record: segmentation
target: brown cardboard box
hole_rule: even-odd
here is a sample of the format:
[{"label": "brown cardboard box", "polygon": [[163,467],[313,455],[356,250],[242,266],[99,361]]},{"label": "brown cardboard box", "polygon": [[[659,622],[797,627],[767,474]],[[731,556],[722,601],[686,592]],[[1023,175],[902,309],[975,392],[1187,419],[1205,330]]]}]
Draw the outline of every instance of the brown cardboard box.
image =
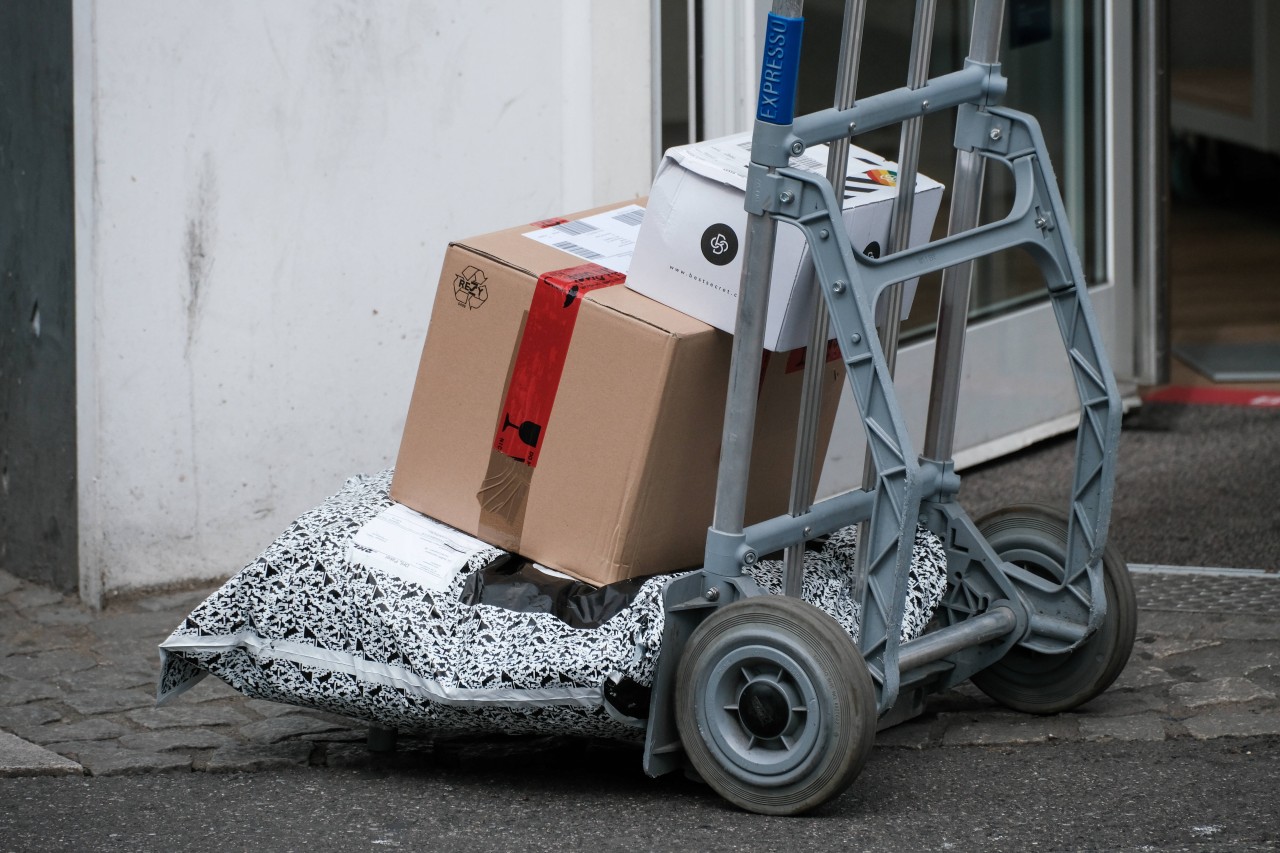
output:
[{"label": "brown cardboard box", "polygon": [[[731,344],[729,335],[617,284],[623,277],[522,235],[546,223],[518,227],[453,243],[446,255],[392,484],[393,499],[487,541],[594,584],[700,566],[713,507]],[[785,513],[788,504],[803,351],[768,354],[762,377],[747,522]],[[825,375],[818,459],[823,459],[844,372],[834,360]]]}]

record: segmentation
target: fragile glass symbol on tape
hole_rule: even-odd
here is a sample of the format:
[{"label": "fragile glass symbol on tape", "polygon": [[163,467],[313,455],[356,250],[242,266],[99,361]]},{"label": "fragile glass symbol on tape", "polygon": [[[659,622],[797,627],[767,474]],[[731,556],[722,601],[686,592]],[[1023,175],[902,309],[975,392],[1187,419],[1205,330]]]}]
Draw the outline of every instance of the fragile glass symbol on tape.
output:
[{"label": "fragile glass symbol on tape", "polygon": [[483,272],[474,266],[468,266],[459,273],[455,273],[454,288],[455,298],[460,306],[472,309],[480,307],[488,299],[487,278]]},{"label": "fragile glass symbol on tape", "polygon": [[515,428],[519,437],[522,442],[531,447],[536,447],[539,439],[542,428],[540,424],[530,420],[526,420],[518,424],[512,422],[508,414],[504,413],[504,424],[503,429]]}]

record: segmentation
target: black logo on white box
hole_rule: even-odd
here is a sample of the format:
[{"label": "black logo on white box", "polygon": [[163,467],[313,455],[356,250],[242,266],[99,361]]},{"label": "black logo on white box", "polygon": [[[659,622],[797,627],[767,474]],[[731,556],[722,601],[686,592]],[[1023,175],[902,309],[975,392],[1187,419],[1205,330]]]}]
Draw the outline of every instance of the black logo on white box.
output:
[{"label": "black logo on white box", "polygon": [[726,265],[733,261],[737,254],[739,243],[736,233],[727,224],[717,223],[708,227],[704,232],[701,239],[701,250],[706,260],[715,265],[720,266]]},{"label": "black logo on white box", "polygon": [[472,309],[479,308],[487,299],[487,278],[482,271],[473,266],[467,266],[463,271],[455,274],[454,288],[455,298],[460,306]]}]

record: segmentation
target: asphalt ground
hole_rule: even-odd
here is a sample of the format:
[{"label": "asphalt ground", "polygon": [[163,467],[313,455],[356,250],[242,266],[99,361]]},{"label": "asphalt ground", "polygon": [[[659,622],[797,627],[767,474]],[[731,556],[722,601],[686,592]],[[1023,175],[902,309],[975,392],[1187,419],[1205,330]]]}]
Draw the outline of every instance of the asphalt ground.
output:
[{"label": "asphalt ground", "polygon": [[362,850],[575,851],[970,851],[1232,851],[1277,849],[1274,781],[1280,771],[1280,738],[1208,741],[1078,743],[920,750],[877,748],[852,789],[814,813],[794,818],[769,818],[737,811],[705,787],[675,776],[652,780],[642,775],[635,755],[556,750],[535,761],[492,760],[461,769],[428,763],[392,769],[299,769],[228,774],[192,773],[130,776],[0,779],[0,851],[299,851],[303,853]]}]

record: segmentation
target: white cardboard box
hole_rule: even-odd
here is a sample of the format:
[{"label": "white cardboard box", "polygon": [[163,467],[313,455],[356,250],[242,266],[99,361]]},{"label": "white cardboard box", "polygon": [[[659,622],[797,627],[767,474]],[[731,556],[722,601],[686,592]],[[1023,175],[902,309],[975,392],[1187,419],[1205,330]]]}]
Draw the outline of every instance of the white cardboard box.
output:
[{"label": "white cardboard box", "polygon": [[[742,266],[742,242],[747,220],[744,198],[750,151],[749,132],[668,150],[657,172],[634,250],[626,284],[630,288],[722,330],[733,332]],[[851,145],[843,215],[855,249],[879,256],[888,239],[896,165],[869,151]],[[796,287],[808,250],[800,230],[785,226],[778,229],[764,346],[775,352],[806,346],[814,290]],[[928,240],[939,207],[943,186],[924,175],[918,176],[909,245],[918,245]],[[793,166],[825,174],[827,146],[817,146],[791,162]],[[916,281],[905,284],[903,318],[909,311]]]}]

